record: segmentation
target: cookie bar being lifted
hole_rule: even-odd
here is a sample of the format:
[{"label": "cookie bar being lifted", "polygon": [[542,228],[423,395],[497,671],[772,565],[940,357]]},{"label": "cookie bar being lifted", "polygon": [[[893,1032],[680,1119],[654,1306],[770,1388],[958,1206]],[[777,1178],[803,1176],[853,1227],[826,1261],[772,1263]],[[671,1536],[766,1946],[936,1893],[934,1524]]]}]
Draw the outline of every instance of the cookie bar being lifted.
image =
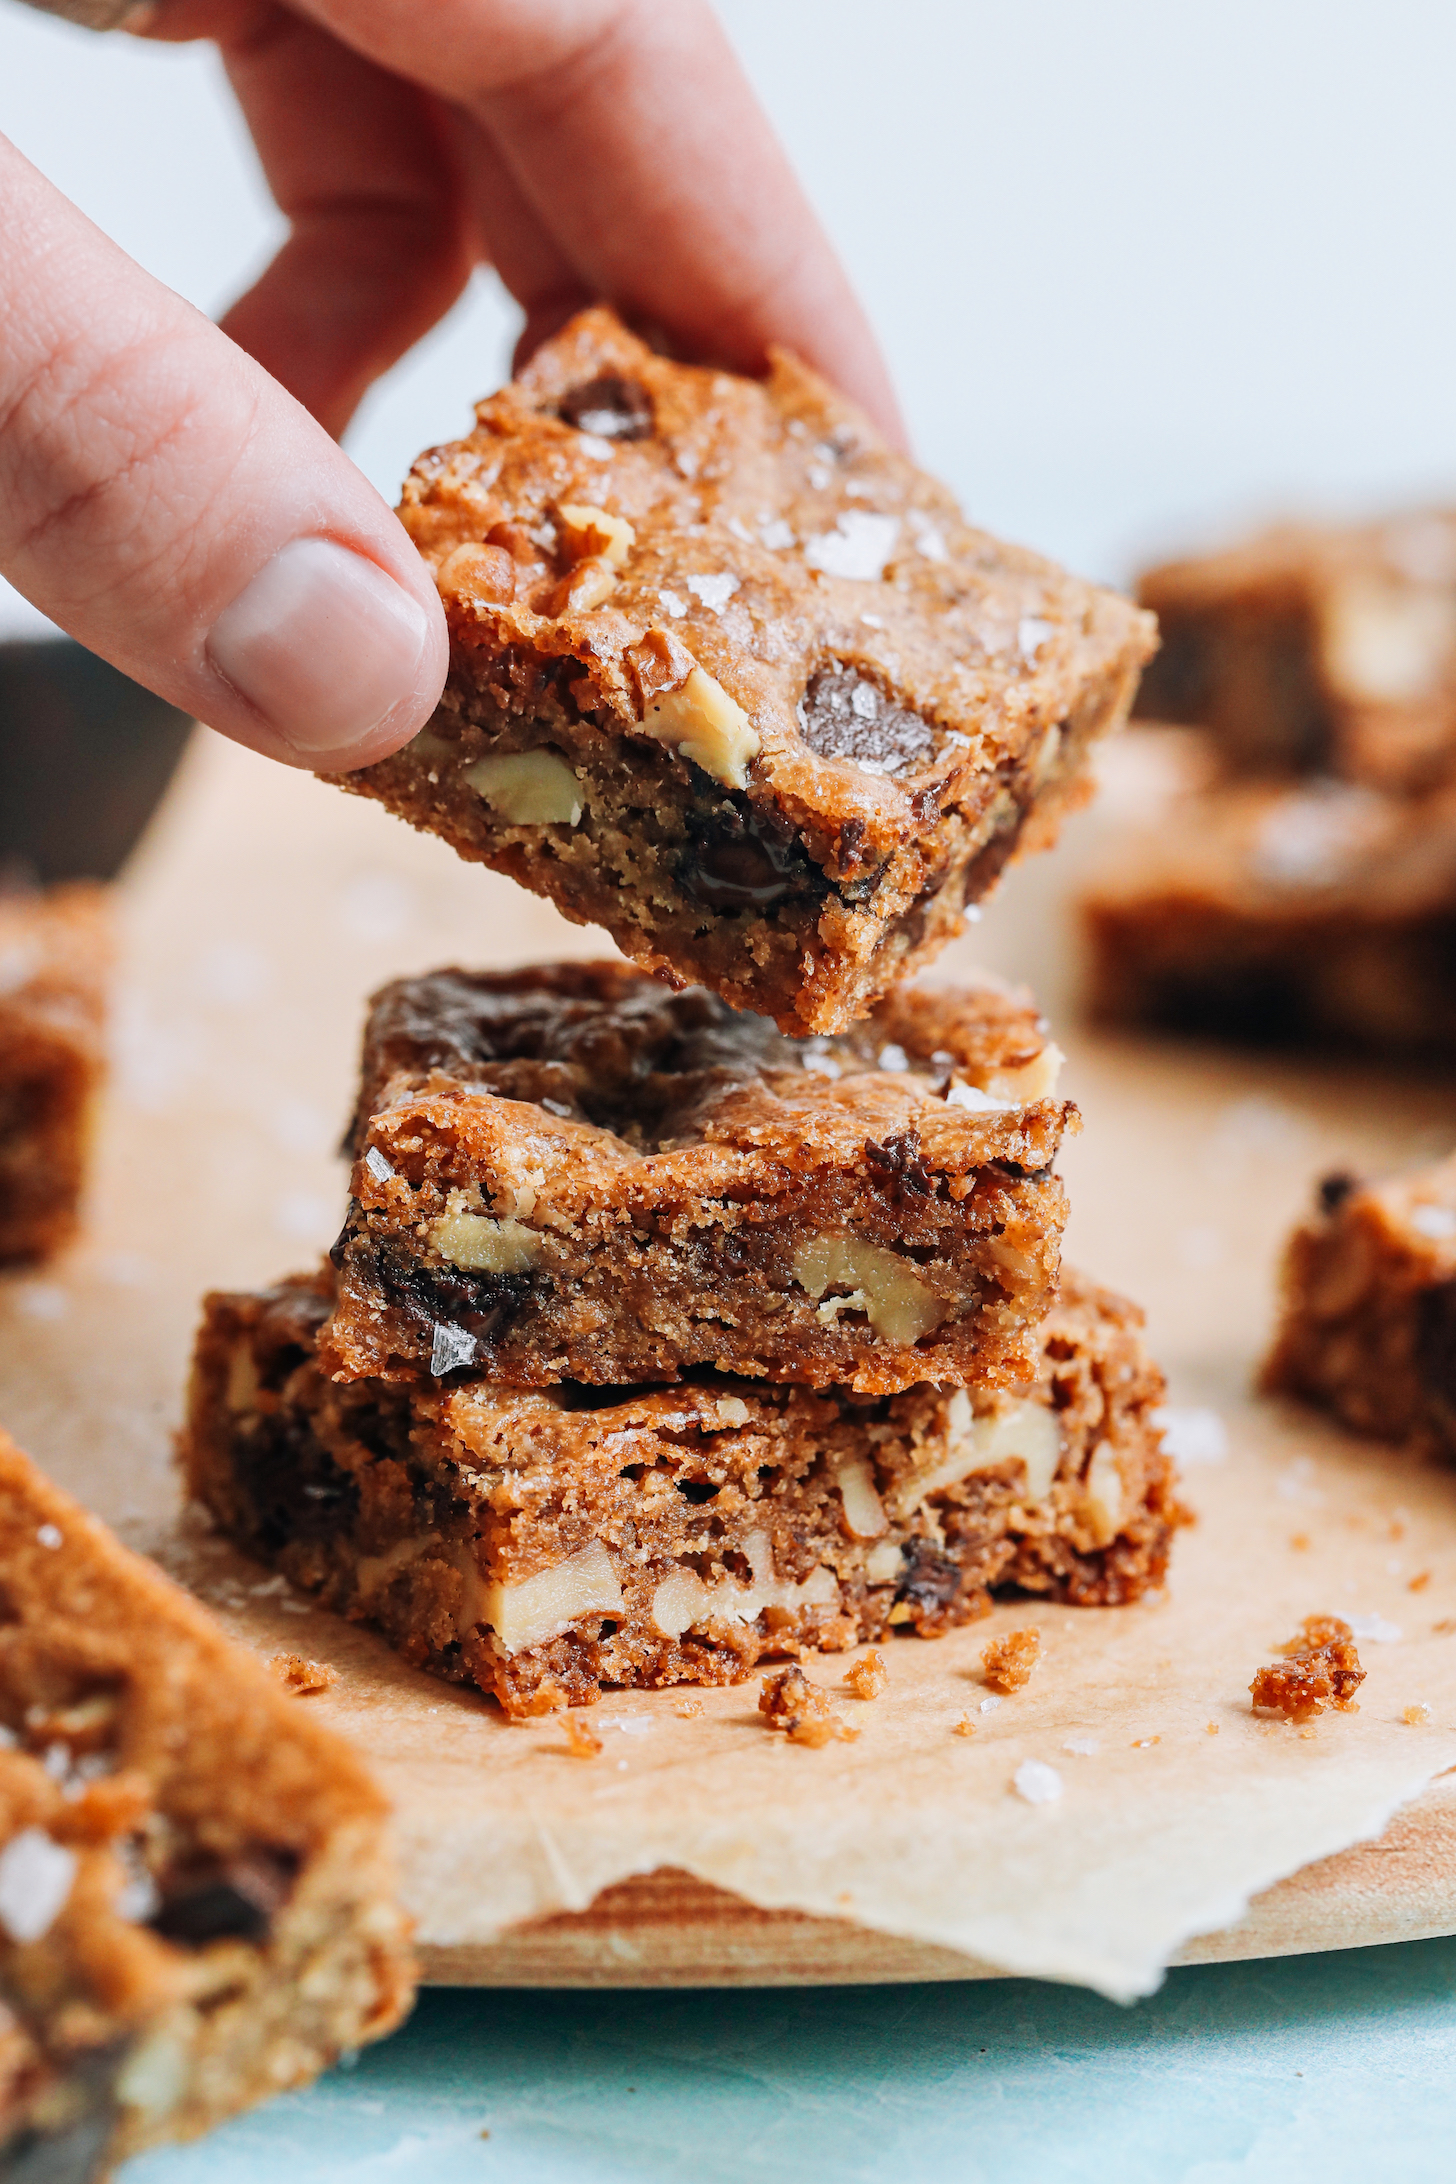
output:
[{"label": "cookie bar being lifted", "polygon": [[1107,843],[1082,895],[1093,1013],[1104,1019],[1272,1045],[1325,1044],[1431,1056],[1456,1051],[1456,796],[1451,791],[1407,801],[1361,785],[1327,780],[1229,782],[1173,800],[1151,821]]},{"label": "cookie bar being lifted", "polygon": [[1312,1218],[1295,1230],[1285,1251],[1281,1324],[1263,1373],[1263,1386],[1315,1402],[1361,1433],[1397,1442],[1411,1441],[1447,1458],[1456,1458],[1456,1162],[1456,1157],[1374,1184],[1363,1184],[1350,1175],[1332,1174],[1322,1181]]},{"label": "cookie bar being lifted", "polygon": [[698,982],[796,1032],[840,1031],[952,936],[1013,851],[1049,843],[1064,812],[1085,797],[1088,746],[1124,716],[1154,625],[1127,602],[965,525],[949,493],[882,444],[868,422],[794,359],[779,355],[765,383],[662,359],[599,308],[574,319],[508,388],[480,405],[472,435],[422,456],[407,483],[400,515],[436,573],[453,636],[450,678],[435,719],[404,751],[339,781],[551,899],[574,921],[602,924],[629,957],[679,983]]},{"label": "cookie bar being lifted", "polygon": [[0,2175],[83,2184],[145,2145],[195,2135],[227,2115],[309,2078],[398,2021],[410,1997],[413,1967],[385,1840],[386,1805],[359,1762],[214,1626],[201,1609],[55,1487],[0,1433],[0,2113]]},{"label": "cookie bar being lifted", "polygon": [[47,893],[0,894],[0,1264],[37,1259],[60,1247],[73,1234],[88,1160],[94,1104],[104,1065],[105,987],[113,951],[101,890],[76,884]]},{"label": "cookie bar being lifted", "polygon": [[701,988],[675,994],[623,964],[596,962],[488,974],[449,970],[387,986],[375,999],[365,1035],[350,1212],[334,1252],[341,1286],[323,1352],[332,1371],[351,1377],[482,1371],[513,1384],[666,1382],[698,1367],[883,1391],[925,1380],[1013,1382],[1029,1370],[1034,1332],[1054,1298],[1066,1198],[1051,1163],[1076,1109],[1051,1097],[1061,1057],[1028,999],[994,984],[896,994],[850,1035],[795,1041]]},{"label": "cookie bar being lifted", "polygon": [[1401,793],[1427,787],[1456,773],[1456,513],[1429,510],[1353,527],[1284,524],[1230,550],[1163,565],[1142,577],[1138,596],[1158,617],[1163,645],[1139,692],[1137,711],[1146,717],[1211,728],[1232,770],[1330,773]]},{"label": "cookie bar being lifted", "polygon": [[347,1616],[372,1620],[412,1664],[492,1692],[513,1715],[590,1702],[607,1687],[736,1682],[763,1656],[875,1639],[897,1627],[932,1635],[987,1612],[993,1592],[1018,1588],[1081,1605],[1129,1602],[1162,1580],[1177,1510],[1172,1473],[1154,1419],[1164,1386],[1142,1343],[1137,1309],[1070,1275],[1041,1336],[1028,1386],[1001,1393],[921,1387],[880,1399],[710,1376],[672,1388],[511,1390],[484,1380],[457,1387],[330,1381],[315,1359],[330,1284],[301,1278],[261,1294],[210,1297],[198,1342],[182,1458],[190,1487],[232,1539]]}]

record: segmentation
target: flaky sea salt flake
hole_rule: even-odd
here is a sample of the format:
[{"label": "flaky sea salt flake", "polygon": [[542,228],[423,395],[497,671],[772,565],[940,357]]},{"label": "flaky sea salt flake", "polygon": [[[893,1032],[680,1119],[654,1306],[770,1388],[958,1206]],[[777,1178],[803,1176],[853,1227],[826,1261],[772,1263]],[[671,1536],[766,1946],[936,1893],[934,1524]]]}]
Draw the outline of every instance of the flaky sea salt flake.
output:
[{"label": "flaky sea salt flake", "polygon": [[13,1941],[22,1945],[39,1939],[49,1930],[69,1898],[77,1867],[77,1856],[72,1850],[54,1842],[42,1828],[31,1826],[18,1833],[0,1853],[0,1923]]},{"label": "flaky sea salt flake", "polygon": [[1013,1783],[1016,1793],[1027,1802],[1034,1805],[1050,1804],[1061,1798],[1063,1787],[1062,1778],[1057,1770],[1046,1763],[1035,1759],[1029,1759],[1022,1762],[1015,1772]]}]

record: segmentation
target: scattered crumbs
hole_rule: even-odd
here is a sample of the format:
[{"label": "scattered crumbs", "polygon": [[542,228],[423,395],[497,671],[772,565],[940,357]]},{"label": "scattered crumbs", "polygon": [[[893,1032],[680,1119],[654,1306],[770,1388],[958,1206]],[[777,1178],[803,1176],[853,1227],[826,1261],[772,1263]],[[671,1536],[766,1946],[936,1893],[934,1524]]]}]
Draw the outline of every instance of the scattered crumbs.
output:
[{"label": "scattered crumbs", "polygon": [[1313,1616],[1306,1619],[1298,1635],[1277,1650],[1283,1662],[1258,1669],[1250,1687],[1252,1709],[1277,1713],[1299,1725],[1330,1707],[1343,1711],[1359,1711],[1353,1695],[1364,1678],[1350,1624],[1331,1616]]},{"label": "scattered crumbs", "polygon": [[862,1660],[856,1663],[846,1672],[843,1681],[858,1699],[868,1701],[877,1698],[885,1689],[888,1678],[883,1658],[877,1651],[870,1651]]},{"label": "scattered crumbs", "polygon": [[1311,1545],[1311,1539],[1308,1533],[1301,1532],[1291,1535],[1289,1542],[1291,1550],[1299,1552],[1308,1551]]},{"label": "scattered crumbs", "polygon": [[1035,1627],[1011,1632],[991,1641],[982,1651],[981,1660],[986,1681],[1003,1692],[1012,1693],[1025,1687],[1042,1655],[1040,1632]]},{"label": "scattered crumbs", "polygon": [[1136,1749],[1144,1749],[1161,1743],[1161,1734],[1155,1734],[1150,1736],[1132,1741],[1131,1748]]},{"label": "scattered crumbs", "polygon": [[1397,1517],[1390,1522],[1388,1535],[1392,1542],[1397,1542],[1404,1538],[1406,1528],[1404,1522]]},{"label": "scattered crumbs", "polygon": [[1063,1747],[1065,1751],[1076,1756],[1094,1756],[1100,1751],[1100,1743],[1097,1738],[1084,1736],[1070,1738]]},{"label": "scattered crumbs", "polygon": [[1316,1729],[1311,1723],[1298,1728],[1297,1734],[1303,1740],[1312,1740],[1316,1738],[1318,1733]]},{"label": "scattered crumbs", "polygon": [[952,1733],[969,1739],[977,1734],[977,1725],[970,1719],[969,1715],[964,1715],[953,1725]]},{"label": "scattered crumbs", "polygon": [[1206,1725],[1206,1734],[1217,1736],[1220,1732],[1220,1726],[1217,1722],[1209,1721]]},{"label": "scattered crumbs", "polygon": [[1408,1581],[1407,1590],[1414,1593],[1424,1590],[1430,1582],[1432,1574],[1430,1570],[1424,1570],[1411,1577]]},{"label": "scattered crumbs", "polygon": [[994,1696],[989,1696],[982,1699],[979,1703],[979,1711],[983,1714],[990,1713],[996,1709],[1003,1703],[1000,1697]]},{"label": "scattered crumbs", "polygon": [[763,1679],[757,1706],[770,1730],[783,1732],[789,1741],[819,1748],[836,1738],[850,1742],[858,1737],[860,1731],[849,1727],[837,1713],[826,1690],[812,1683],[796,1663]]},{"label": "scattered crumbs", "polygon": [[1360,1642],[1395,1643],[1402,1639],[1403,1633],[1400,1627],[1377,1613],[1362,1616],[1352,1615],[1349,1620],[1351,1634]]},{"label": "scattered crumbs", "polygon": [[1013,1778],[1013,1786],[1017,1794],[1027,1802],[1036,1805],[1053,1803],[1062,1796],[1062,1779],[1057,1770],[1044,1762],[1029,1758],[1020,1764]]},{"label": "scattered crumbs", "polygon": [[288,1690],[300,1696],[314,1695],[330,1688],[337,1679],[337,1671],[332,1667],[294,1653],[285,1652],[273,1655],[267,1665]]},{"label": "scattered crumbs", "polygon": [[1440,1635],[1448,1635],[1456,1631],[1456,1619],[1446,1618],[1434,1623],[1432,1627],[1433,1634]]},{"label": "scattered crumbs", "polygon": [[564,1750],[570,1755],[582,1759],[591,1759],[600,1756],[603,1749],[602,1740],[586,1722],[579,1720],[573,1713],[567,1712],[561,1724],[565,1740]]},{"label": "scattered crumbs", "polygon": [[1432,1718],[1432,1710],[1429,1704],[1421,1701],[1408,1706],[1403,1710],[1402,1719],[1409,1726],[1428,1724]]},{"label": "scattered crumbs", "polygon": [[58,1550],[64,1545],[62,1531],[52,1523],[45,1523],[38,1528],[36,1535],[37,1542],[43,1547],[50,1550]]},{"label": "scattered crumbs", "polygon": [[691,1719],[701,1716],[704,1711],[703,1701],[698,1698],[688,1698],[675,1703],[674,1712],[683,1719]]}]

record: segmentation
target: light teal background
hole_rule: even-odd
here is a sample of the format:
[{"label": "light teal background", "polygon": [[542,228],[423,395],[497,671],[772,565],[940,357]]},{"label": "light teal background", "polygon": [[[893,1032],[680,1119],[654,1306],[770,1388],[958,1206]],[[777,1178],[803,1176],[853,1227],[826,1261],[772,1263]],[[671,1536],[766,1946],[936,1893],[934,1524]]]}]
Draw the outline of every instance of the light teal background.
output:
[{"label": "light teal background", "polygon": [[1453,2184],[1456,2165],[1456,1938],[1297,1959],[1176,1971],[1153,1999],[1125,2010],[1084,1992],[1025,1981],[913,1987],[598,1995],[427,1991],[405,2030],[314,2088],[237,2122],[196,2147],[151,2155],[124,2168],[122,2184],[605,2184],[764,2184],[829,2178],[843,2184],[1363,2184]]}]

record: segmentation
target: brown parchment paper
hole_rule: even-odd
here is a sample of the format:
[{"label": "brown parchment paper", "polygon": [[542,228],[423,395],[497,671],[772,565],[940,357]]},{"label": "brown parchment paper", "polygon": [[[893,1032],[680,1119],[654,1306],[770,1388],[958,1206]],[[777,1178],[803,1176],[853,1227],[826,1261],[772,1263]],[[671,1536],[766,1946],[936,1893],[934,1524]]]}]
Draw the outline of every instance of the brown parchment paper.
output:
[{"label": "brown parchment paper", "polygon": [[[332,1661],[340,1680],[314,1707],[364,1744],[396,1801],[409,1901],[429,1945],[483,1943],[515,1921],[585,1905],[612,1880],[673,1865],[767,1907],[793,1907],[948,1946],[986,1965],[1085,1982],[1121,1998],[1149,1991],[1181,1942],[1237,1920],[1254,1894],[1312,1860],[1379,1833],[1393,1811],[1456,1760],[1456,1477],[1247,1398],[1250,1367],[1267,1334],[1276,1246],[1316,1175],[1332,1165],[1383,1167],[1446,1149],[1453,1129],[1447,1088],[1371,1071],[1275,1064],[1079,1033],[1066,1005],[1075,978],[1062,899],[1098,838],[1098,820],[1078,822],[1063,850],[1016,875],[959,955],[1036,979],[1070,1054],[1066,1089],[1083,1104],[1087,1130],[1064,1159],[1074,1207],[1068,1255],[1145,1303],[1171,1391],[1198,1528],[1181,1536],[1168,1594],[1131,1611],[1072,1611],[1023,1602],[935,1645],[906,1639],[884,1648],[890,1684],[876,1702],[842,1701],[859,1738],[818,1750],[787,1746],[759,1725],[756,1683],[703,1695],[701,1716],[678,1715],[683,1693],[621,1694],[594,1710],[602,1755],[569,1757],[558,1720],[511,1727],[481,1698],[408,1671],[373,1635],[315,1610],[178,1513],[170,1453],[200,1291],[267,1280],[317,1257],[340,1223],[345,1179],[333,1149],[348,1108],[363,998],[382,978],[452,960],[478,964],[604,951],[604,941],[364,804],[201,735],[122,892],[126,971],[88,1236],[53,1269],[0,1282],[0,1418],[54,1474],[202,1594],[246,1644]],[[1250,1717],[1246,1690],[1254,1668],[1312,1611],[1358,1618],[1367,1675],[1358,1715],[1325,1717],[1309,1737]],[[1029,1689],[984,1711],[979,1653],[993,1632],[1033,1623],[1047,1654]],[[1114,811],[1157,798],[1161,761],[1130,746],[1111,769]],[[1054,1769],[1060,1794],[1032,1804],[1014,1786],[1025,1759]],[[848,1659],[825,1656],[810,1673],[837,1684]]]}]

